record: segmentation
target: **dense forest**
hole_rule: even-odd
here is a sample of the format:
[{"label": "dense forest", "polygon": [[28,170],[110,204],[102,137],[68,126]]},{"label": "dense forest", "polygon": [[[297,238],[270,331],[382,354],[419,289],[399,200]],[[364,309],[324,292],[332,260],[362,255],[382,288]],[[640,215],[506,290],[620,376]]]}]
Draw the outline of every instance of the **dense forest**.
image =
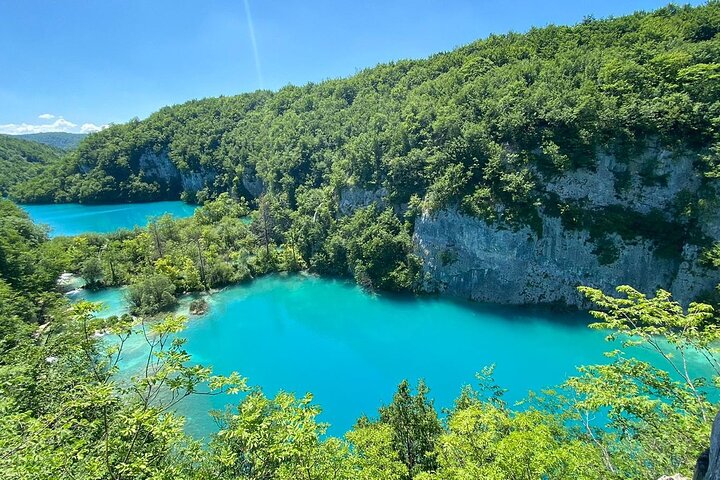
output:
[{"label": "dense forest", "polygon": [[[699,8],[670,6],[657,11],[608,20],[589,19],[573,27],[551,26],[519,34],[497,35],[428,59],[380,65],[348,78],[229,97],[211,98],[165,108],[147,118],[112,127],[86,138],[77,150],[47,172],[46,176],[18,186],[13,195],[21,201],[112,202],[145,199],[209,197],[225,191],[248,198],[257,195],[248,185],[258,179],[269,193],[285,194],[294,208],[300,189],[354,185],[373,190],[384,186],[393,202],[404,204],[415,194],[435,208],[454,202],[475,215],[493,218],[502,208],[504,220],[531,221],[539,205],[551,203],[542,185],[547,178],[567,170],[594,165],[598,149],[608,149],[624,159],[645,146],[649,138],[657,138],[666,149],[702,152],[707,172],[715,168],[718,114],[720,4],[712,2]],[[166,159],[183,174],[203,172],[202,182],[183,182],[169,171],[161,172],[152,165],[155,158]]]},{"label": "dense forest", "polygon": [[[567,228],[586,228],[597,240],[610,232],[632,239],[640,235],[656,242],[658,256],[674,256],[681,242],[698,244],[708,268],[720,268],[720,248],[705,237],[701,221],[716,209],[720,155],[720,2],[712,1],[698,8],[670,6],[657,11],[604,20],[589,18],[574,27],[551,26],[519,34],[497,35],[425,60],[402,61],[365,70],[352,77],[303,86],[188,102],[88,136],[67,153],[18,139],[0,137],[0,193],[20,202],[122,202],[180,198],[202,205],[190,219],[155,218],[144,228],[53,239],[10,200],[0,199],[0,472],[8,479],[163,479],[168,478],[271,479],[651,479],[678,472],[690,477],[698,457],[707,447],[720,381],[718,298],[682,306],[663,289],[650,296],[625,286],[612,293],[581,286],[600,328],[608,332],[608,364],[583,366],[557,389],[532,394],[520,405],[508,404],[490,366],[477,374],[477,385],[460,387],[454,407],[442,413],[432,403],[431,385],[400,383],[391,403],[359,421],[343,438],[329,437],[311,395],[301,398],[282,392],[271,398],[240,374],[221,377],[190,359],[181,336],[186,319],[172,314],[180,295],[246,281],[271,272],[311,271],[320,275],[350,277],[369,290],[417,291],[425,275],[411,236],[418,216],[448,207],[509,229],[528,226],[542,235],[541,215],[561,218]],[[601,152],[628,163],[651,144],[692,161],[701,186],[676,198],[670,210],[640,213],[617,207],[598,209],[561,199],[545,185],[566,172],[595,168]],[[190,395],[238,394],[236,406],[213,414],[221,430],[205,443],[185,435],[174,405]],[[93,303],[70,304],[55,283],[63,271],[83,276],[89,289],[126,285],[132,315],[102,319]],[[129,381],[118,381],[119,360],[129,335],[141,335],[150,346],[146,367]],[[625,185],[665,183],[654,176],[652,166],[628,171]],[[647,347],[665,360],[663,369],[634,358],[630,347]],[[709,378],[694,378],[686,365],[689,354],[702,359]],[[380,200],[347,205],[341,199],[349,190]]]},{"label": "dense forest", "polygon": [[[528,225],[541,236],[542,217],[560,217],[565,228],[589,230],[602,262],[612,261],[617,255],[606,236],[616,233],[625,239],[647,238],[655,242],[659,256],[678,257],[685,242],[709,248],[711,241],[701,227],[702,219],[715,209],[720,101],[720,3],[711,2],[698,8],[670,6],[658,11],[605,20],[589,19],[572,27],[550,26],[519,34],[497,35],[425,60],[396,62],[368,69],[348,78],[229,97],[211,98],[162,109],[148,118],[114,126],[86,138],[78,148],[25,182],[11,181],[10,196],[21,202],[61,202],[104,203],[182,198],[199,204],[224,192],[257,205],[257,197],[266,194],[287,209],[315,217],[316,211],[337,210],[338,197],[352,189],[383,194],[384,207],[392,206],[400,223],[413,220],[415,215],[451,206],[469,215],[512,228]],[[669,206],[642,213],[620,206],[598,209],[581,199],[563,199],[546,187],[554,178],[577,169],[594,169],[602,152],[609,153],[621,163],[637,158],[650,144],[690,159],[703,185],[678,195]],[[321,270],[337,271],[326,227],[304,239],[305,261]],[[615,173],[617,190],[637,185],[662,185],[668,181],[648,164]],[[409,281],[384,279],[380,282],[393,286]],[[351,275],[364,276],[351,265]],[[272,239],[279,244],[285,240],[278,234]]]}]

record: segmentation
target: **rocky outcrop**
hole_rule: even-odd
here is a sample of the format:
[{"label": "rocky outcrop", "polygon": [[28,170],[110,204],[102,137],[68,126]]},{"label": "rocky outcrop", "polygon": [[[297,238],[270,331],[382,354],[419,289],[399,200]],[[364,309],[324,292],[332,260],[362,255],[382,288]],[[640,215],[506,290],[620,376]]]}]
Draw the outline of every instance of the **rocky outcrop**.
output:
[{"label": "rocky outcrop", "polygon": [[207,186],[211,185],[214,181],[217,174],[213,171],[203,169],[199,171],[180,172],[180,178],[183,190],[187,192],[196,192]]},{"label": "rocky outcrop", "polygon": [[417,252],[422,259],[427,276],[426,289],[486,302],[514,304],[559,303],[584,307],[584,301],[576,288],[582,284],[610,291],[618,285],[628,284],[642,291],[651,293],[660,288],[670,289],[679,301],[687,303],[700,293],[713,288],[720,280],[718,275],[707,271],[697,263],[697,247],[687,246],[682,261],[657,258],[653,243],[649,240],[625,241],[615,234],[611,236],[617,248],[618,255],[614,263],[602,264],[594,251],[596,247],[588,232],[565,230],[558,218],[544,217],[542,237],[527,227],[516,230],[507,229],[451,210],[445,210],[433,215],[427,213],[417,220],[414,235]]},{"label": "rocky outcrop", "polygon": [[715,418],[712,429],[709,448],[701,454],[697,461],[693,477],[693,480],[720,480],[720,411]]},{"label": "rocky outcrop", "polygon": [[697,464],[693,480],[720,480],[720,411],[715,418],[712,429],[709,448],[700,458]]},{"label": "rocky outcrop", "polygon": [[244,172],[241,178],[242,185],[252,197],[256,198],[262,195],[265,189],[265,187],[261,179],[255,175],[250,173]]},{"label": "rocky outcrop", "polygon": [[159,153],[151,152],[146,152],[141,155],[139,159],[139,168],[146,180],[155,180],[173,187],[179,191],[196,192],[209,185],[214,181],[217,174],[215,171],[203,168],[196,170],[179,170],[170,158],[167,151],[163,151]]},{"label": "rocky outcrop", "polygon": [[582,201],[592,208],[599,208],[616,205],[642,213],[647,213],[654,209],[669,212],[678,197],[683,191],[692,192],[698,191],[702,178],[694,166],[698,156],[693,154],[676,155],[652,142],[645,150],[630,161],[619,161],[615,155],[602,151],[597,153],[595,169],[582,168],[570,171],[559,177],[551,179],[545,185],[545,190],[557,194],[562,201]]},{"label": "rocky outcrop", "polygon": [[383,187],[376,190],[367,190],[353,186],[342,189],[340,193],[339,204],[339,210],[342,215],[349,215],[361,208],[374,204],[382,208],[386,206],[387,190]]},{"label": "rocky outcrop", "polygon": [[200,298],[192,301],[189,306],[189,312],[191,315],[198,316],[206,314],[209,309],[209,303],[204,298]]},{"label": "rocky outcrop", "polygon": [[[720,275],[705,268],[699,261],[701,247],[687,243],[677,257],[669,258],[659,256],[652,240],[638,236],[633,239],[608,232],[601,241],[614,253],[601,259],[597,241],[587,231],[566,229],[559,218],[542,214],[542,235],[528,228],[513,229],[459,213],[456,209],[446,209],[433,214],[425,213],[416,221],[414,237],[417,252],[423,261],[426,278],[425,288],[479,301],[513,304],[557,303],[582,307],[586,304],[576,288],[581,285],[592,286],[611,293],[617,285],[627,284],[650,295],[660,288],[669,290],[679,302],[686,304],[712,289],[720,282]],[[702,176],[696,168],[697,156],[689,153],[676,155],[649,141],[645,152],[623,162],[608,152],[599,152],[593,169],[582,168],[539,182],[548,195],[563,203],[600,214],[609,207],[643,215],[653,212],[662,212],[668,221],[677,221],[673,217],[679,197],[686,193],[695,194],[701,186]],[[708,212],[702,226],[703,233],[715,241],[720,240],[720,215]]]}]

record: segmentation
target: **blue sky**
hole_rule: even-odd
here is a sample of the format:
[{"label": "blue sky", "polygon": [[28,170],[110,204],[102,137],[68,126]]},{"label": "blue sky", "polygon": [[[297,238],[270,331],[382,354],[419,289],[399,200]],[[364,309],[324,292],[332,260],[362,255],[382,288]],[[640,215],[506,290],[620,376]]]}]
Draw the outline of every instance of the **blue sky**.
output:
[{"label": "blue sky", "polygon": [[[576,23],[587,15],[602,17],[652,9],[668,4],[661,0],[395,0],[263,0],[0,0],[0,133],[46,130],[87,131],[104,124],[124,122],[134,117],[143,118],[162,106],[210,96],[230,95],[262,88],[277,89],[288,84],[303,84],[348,75],[377,63],[406,58],[420,58],[459,46],[494,33],[524,31],[533,26]],[[251,32],[254,31],[257,54],[255,58]],[[245,15],[249,7],[252,21]]]}]

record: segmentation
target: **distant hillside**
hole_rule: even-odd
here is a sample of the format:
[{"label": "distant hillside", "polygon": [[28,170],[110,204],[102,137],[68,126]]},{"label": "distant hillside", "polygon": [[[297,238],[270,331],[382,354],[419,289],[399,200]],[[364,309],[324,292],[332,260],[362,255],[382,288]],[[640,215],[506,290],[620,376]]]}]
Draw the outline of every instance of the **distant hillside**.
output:
[{"label": "distant hillside", "polygon": [[16,137],[26,140],[51,146],[65,151],[74,150],[87,135],[88,134],[81,133],[48,132],[46,133],[42,133],[18,135]]},{"label": "distant hillside", "polygon": [[43,165],[57,160],[64,154],[63,150],[39,143],[7,135],[0,135],[0,196],[6,195],[9,188],[17,183],[28,180],[38,175]]}]

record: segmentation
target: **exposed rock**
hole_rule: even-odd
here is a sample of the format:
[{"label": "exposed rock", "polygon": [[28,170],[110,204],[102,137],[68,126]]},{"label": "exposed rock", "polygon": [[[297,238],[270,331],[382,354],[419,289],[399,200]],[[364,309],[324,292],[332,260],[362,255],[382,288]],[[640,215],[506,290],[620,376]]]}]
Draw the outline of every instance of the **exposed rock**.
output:
[{"label": "exposed rock", "polygon": [[[614,155],[607,152],[598,152],[595,170],[583,168],[570,171],[559,177],[551,180],[545,186],[547,191],[555,193],[564,201],[586,201],[589,206],[597,208],[618,205],[628,208],[640,213],[647,213],[654,209],[669,211],[679,194],[684,191],[694,192],[700,187],[701,175],[694,167],[696,156],[691,154],[677,156],[651,142],[643,153],[628,161],[618,161]],[[626,185],[622,185],[621,179],[624,175],[628,181]]]},{"label": "exposed rock", "polygon": [[204,169],[199,171],[181,172],[181,182],[183,191],[192,192],[196,192],[213,183],[217,175],[214,171]]},{"label": "exposed rock", "polygon": [[241,180],[244,187],[247,191],[251,195],[256,198],[260,196],[264,192],[265,188],[262,180],[255,175],[252,175],[244,171]]},{"label": "exposed rock", "polygon": [[158,154],[146,150],[139,158],[139,168],[144,174],[146,178],[164,180],[166,181],[179,180],[180,176],[180,172],[170,158],[167,151],[163,151]]},{"label": "exposed rock", "polygon": [[672,293],[676,299],[680,299],[684,302],[689,302],[695,299],[698,294],[714,289],[717,284],[720,283],[720,276],[718,272],[709,270],[700,264],[701,248],[695,245],[686,244],[683,249],[681,262],[672,284],[665,288]]},{"label": "exposed rock", "polygon": [[658,479],[659,480],[690,480],[685,477],[679,474],[676,474],[672,476],[663,476]]},{"label": "exposed rock", "polygon": [[182,190],[190,192],[196,192],[211,184],[217,175],[215,171],[202,168],[198,170],[186,171],[178,169],[169,157],[168,152],[164,151],[157,153],[151,151],[147,151],[142,154],[139,159],[139,168],[143,173],[145,178],[151,180],[157,180],[163,183],[170,185],[171,190]]},{"label": "exposed rock", "polygon": [[[423,260],[427,280],[426,289],[482,301],[516,304],[559,303],[584,307],[585,303],[576,286],[587,285],[609,292],[619,285],[627,284],[647,294],[653,294],[659,287],[670,291],[679,302],[687,304],[700,294],[713,290],[720,280],[720,274],[709,270],[700,264],[701,248],[687,243],[676,259],[658,258],[652,240],[639,237],[629,241],[616,234],[607,234],[602,242],[612,245],[613,254],[602,259],[598,258],[598,245],[587,231],[566,230],[558,218],[542,216],[542,236],[527,228],[513,230],[461,214],[452,208],[432,214],[424,214],[416,221],[414,239],[417,252]],[[562,202],[597,211],[610,207],[620,208],[640,214],[661,211],[672,221],[678,197],[685,192],[696,193],[702,184],[702,175],[695,167],[697,154],[676,154],[660,147],[656,140],[648,140],[645,151],[630,159],[621,161],[609,152],[598,152],[594,168],[580,168],[543,181],[546,192],[556,195]],[[720,214],[717,209],[707,207],[702,226],[703,233],[715,241],[720,241]],[[362,204],[374,199],[373,192],[349,192],[345,195],[347,204]]]},{"label": "exposed rock", "polygon": [[680,261],[658,258],[652,241],[640,239],[628,242],[615,235],[610,236],[618,248],[617,260],[603,265],[594,252],[596,245],[591,241],[589,232],[566,230],[558,218],[543,217],[543,233],[540,237],[528,227],[512,230],[461,214],[454,210],[445,210],[433,215],[425,213],[416,221],[414,237],[417,252],[423,261],[428,280],[425,288],[479,301],[512,304],[558,303],[583,307],[586,302],[577,291],[577,286],[584,285],[611,291],[618,285],[627,284],[649,294],[660,288],[671,290],[681,303],[691,302],[699,293],[710,290],[720,281],[718,272],[709,272],[697,263],[698,247],[687,246]]},{"label": "exposed rock", "polygon": [[698,459],[698,463],[694,477],[694,480],[720,480],[720,411],[716,416],[713,424],[710,441],[710,447],[707,453],[707,463],[702,462],[703,458]]},{"label": "exposed rock", "polygon": [[386,205],[387,190],[383,187],[373,191],[367,190],[355,186],[341,189],[339,203],[339,210],[342,215],[350,215],[356,210],[370,205],[374,203],[382,208]]},{"label": "exposed rock", "polygon": [[709,454],[710,450],[708,448],[701,454],[697,460],[693,476],[693,480],[704,480],[706,474],[708,470],[709,462]]}]

